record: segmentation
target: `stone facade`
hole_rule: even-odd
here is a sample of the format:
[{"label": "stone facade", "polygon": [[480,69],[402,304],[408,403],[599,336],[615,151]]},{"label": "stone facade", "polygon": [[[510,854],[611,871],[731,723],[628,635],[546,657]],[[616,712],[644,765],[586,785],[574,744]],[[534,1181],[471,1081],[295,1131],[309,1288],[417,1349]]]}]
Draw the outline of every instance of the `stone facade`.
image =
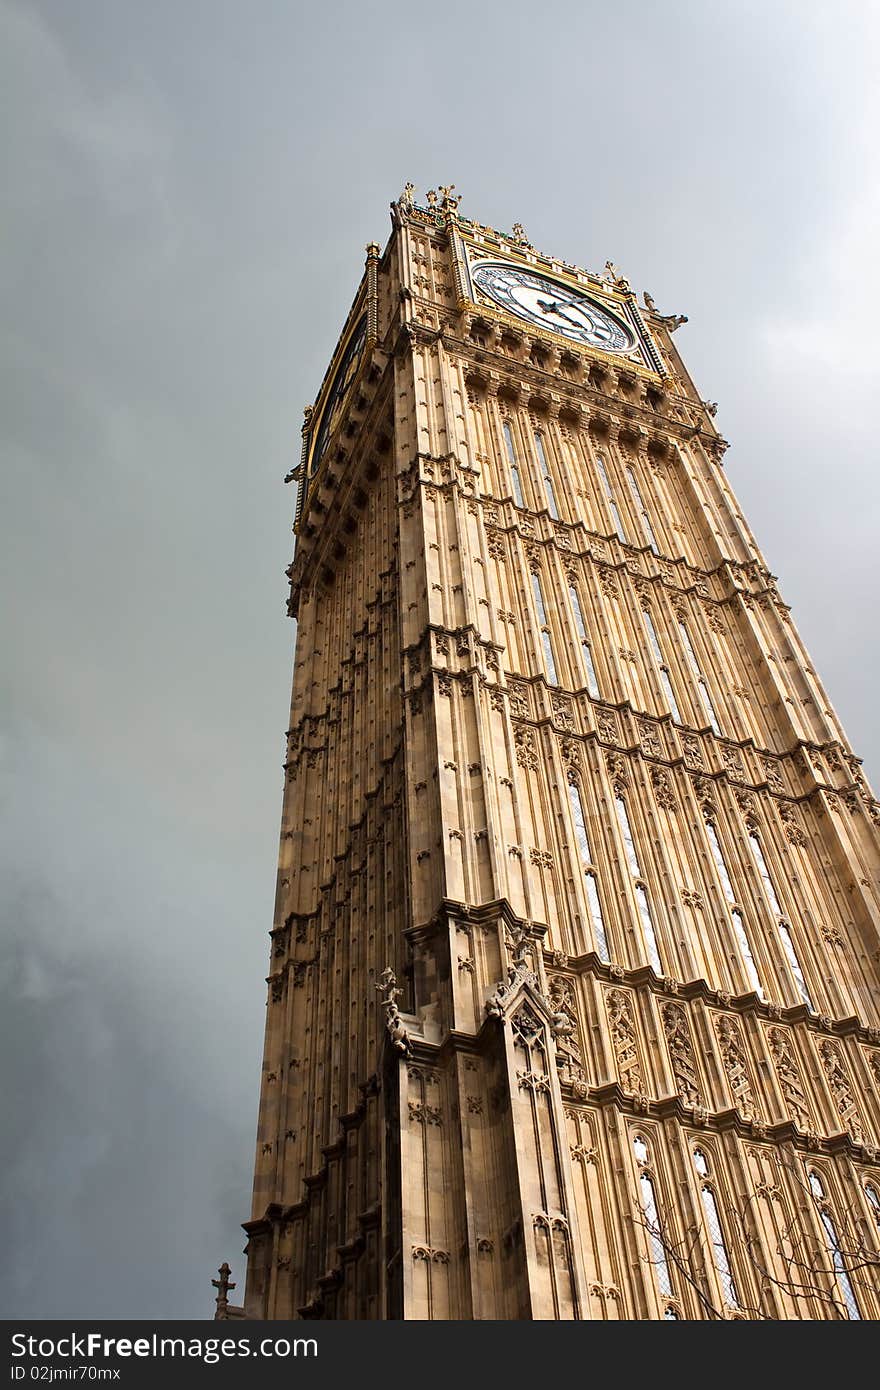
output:
[{"label": "stone facade", "polygon": [[464,218],[451,187],[416,204],[411,186],[392,207],[393,232],[383,253],[375,244],[315,408],[306,410],[289,608],[298,623],[244,1312],[254,1318],[465,1319],[875,1318],[880,1310],[880,1018],[878,1014],[878,808],[721,467],[725,447],[672,342],[682,319],[640,302],[615,266],[596,276],[535,252],[520,226],[508,237]]}]

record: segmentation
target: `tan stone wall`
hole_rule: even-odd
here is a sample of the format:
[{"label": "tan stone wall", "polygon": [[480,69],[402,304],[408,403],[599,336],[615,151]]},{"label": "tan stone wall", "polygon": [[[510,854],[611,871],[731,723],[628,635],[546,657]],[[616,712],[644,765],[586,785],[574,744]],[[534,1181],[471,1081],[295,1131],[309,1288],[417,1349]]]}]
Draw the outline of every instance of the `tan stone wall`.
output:
[{"label": "tan stone wall", "polygon": [[[878,1015],[878,809],[720,466],[724,445],[673,348],[670,320],[642,309],[667,375],[623,364],[462,301],[464,238],[557,275],[576,273],[462,221],[451,204],[437,214],[400,206],[384,257],[367,260],[377,338],[345,408],[345,421],[303,506],[291,579],[297,637],[246,1303],[254,1316],[493,1318],[831,1317],[846,1315],[843,1287],[829,1263],[829,1228],[845,1247],[877,1248],[878,1222],[865,1183],[880,1193],[880,1019]],[[375,985],[387,965],[396,972],[407,1042],[390,1038]],[[876,1270],[853,1272],[851,1289],[862,1318],[877,1316]],[[813,1262],[815,1288],[793,1295],[792,1271]],[[660,1244],[644,1228],[648,1189],[664,1234]]]}]

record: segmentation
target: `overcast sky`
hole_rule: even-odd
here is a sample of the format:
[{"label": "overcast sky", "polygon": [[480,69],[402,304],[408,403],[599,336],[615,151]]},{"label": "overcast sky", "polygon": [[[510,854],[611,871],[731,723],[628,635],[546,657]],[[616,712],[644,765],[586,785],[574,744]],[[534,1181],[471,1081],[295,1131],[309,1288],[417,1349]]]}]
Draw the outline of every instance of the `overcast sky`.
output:
[{"label": "overcast sky", "polygon": [[725,466],[869,777],[880,774],[876,323],[880,312],[879,10],[873,3],[572,2],[305,4],[279,0],[0,0],[0,99],[7,149],[0,193],[3,209],[2,783],[0,990],[4,1082],[2,1315],[7,1317],[204,1317],[211,1311],[211,1274],[228,1258],[243,1288],[242,1222],[248,1215],[293,636],[284,612],[293,492],[280,481],[297,458],[302,406],[312,400],[361,272],[365,242],[388,237],[388,204],[410,178],[420,190],[455,181],[465,214],[507,230],[519,219],[537,248],[594,269],[610,258],[665,311],[690,315],[676,341],[731,446]]}]

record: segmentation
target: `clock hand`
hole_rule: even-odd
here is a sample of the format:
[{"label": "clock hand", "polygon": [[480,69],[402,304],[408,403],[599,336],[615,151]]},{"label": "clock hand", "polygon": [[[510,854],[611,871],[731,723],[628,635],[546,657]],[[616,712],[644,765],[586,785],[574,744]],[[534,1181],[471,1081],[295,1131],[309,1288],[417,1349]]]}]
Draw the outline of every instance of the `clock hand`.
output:
[{"label": "clock hand", "polygon": [[539,308],[546,314],[552,314],[561,319],[582,330],[584,326],[582,322],[568,314],[564,312],[560,302],[539,300],[537,302]]}]

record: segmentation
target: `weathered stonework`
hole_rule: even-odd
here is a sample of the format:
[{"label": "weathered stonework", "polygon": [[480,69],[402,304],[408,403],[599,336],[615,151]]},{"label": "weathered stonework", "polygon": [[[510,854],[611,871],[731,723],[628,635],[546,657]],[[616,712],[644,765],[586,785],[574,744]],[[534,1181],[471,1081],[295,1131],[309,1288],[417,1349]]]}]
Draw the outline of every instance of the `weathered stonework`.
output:
[{"label": "weathered stonework", "polygon": [[[615,266],[591,275],[462,217],[452,188],[417,204],[408,185],[384,252],[373,246],[337,353],[304,427],[290,605],[297,633],[244,1312],[255,1318],[616,1319],[855,1316],[831,1267],[802,1295],[786,1280],[780,1248],[827,1249],[826,1216],[876,1250],[879,1229],[868,1189],[880,1190],[878,809],[720,465],[725,446],[671,339],[682,320],[639,301]],[[530,320],[482,292],[491,264],[552,281]],[[606,344],[574,339],[580,295],[611,323]],[[850,1286],[861,1318],[880,1313],[876,1269]],[[230,1317],[228,1269],[219,1282],[218,1316]],[[707,1223],[715,1210],[729,1268]],[[694,1264],[692,1281],[675,1264],[683,1249]]]}]

